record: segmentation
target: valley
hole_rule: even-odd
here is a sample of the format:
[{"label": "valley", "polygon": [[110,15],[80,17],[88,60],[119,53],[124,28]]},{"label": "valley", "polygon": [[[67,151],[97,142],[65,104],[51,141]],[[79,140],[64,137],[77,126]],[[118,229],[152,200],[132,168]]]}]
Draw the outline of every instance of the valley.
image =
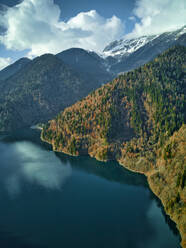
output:
[{"label": "valley", "polygon": [[[96,52],[79,48],[70,48],[54,55],[47,53],[32,59],[22,58],[0,71],[0,132],[11,135],[18,131],[22,133],[25,128],[38,128],[41,132],[40,146],[46,145],[47,151],[31,145],[35,142],[31,134],[29,142],[25,144],[29,151],[25,156],[34,167],[38,162],[32,163],[31,152],[37,155],[37,148],[40,152],[42,165],[46,162],[44,155],[48,156],[57,167],[57,171],[61,172],[60,165],[60,159],[70,164],[68,168],[70,173],[73,163],[80,167],[87,166],[88,173],[98,174],[111,181],[122,181],[118,175],[116,180],[112,173],[113,163],[118,174],[125,168],[143,175],[135,175],[134,178],[145,175],[149,186],[153,193],[160,199],[165,211],[176,224],[180,234],[182,248],[186,247],[186,119],[186,26],[183,27],[171,32],[166,32],[156,35],[146,35],[133,38],[129,37],[114,41],[106,46],[102,52]],[[6,141],[6,136],[2,136],[1,143],[2,150],[5,155],[4,164],[7,164],[6,150],[10,148],[8,144],[12,142],[14,149],[9,152],[13,158],[16,150],[18,159],[17,168],[26,161],[20,159],[19,152],[25,152],[20,140]],[[100,165],[104,166],[102,162],[106,162],[105,166],[112,164],[111,170],[107,175],[106,169],[95,169],[90,164]],[[37,182],[45,186],[45,175],[40,180],[36,172],[36,178],[32,179],[26,175],[29,182]],[[130,172],[124,172],[125,184],[131,177]],[[60,180],[55,174],[52,184],[56,185],[54,181],[59,179],[59,186],[57,190],[61,187]],[[46,143],[50,144],[54,152],[51,156]],[[87,178],[82,176],[78,171],[78,181],[82,178],[86,182]],[[61,241],[57,234],[56,248]],[[139,180],[135,179],[137,183],[132,182],[137,188]],[[127,240],[121,238],[121,242],[127,244]],[[47,168],[52,175],[49,163]],[[24,174],[28,167],[23,167]],[[56,205],[58,199],[53,197]],[[78,156],[83,160],[79,163]],[[83,225],[82,230],[86,232]],[[73,159],[78,159],[75,163]],[[83,239],[79,240],[81,244]],[[87,155],[91,157],[87,159]]]}]

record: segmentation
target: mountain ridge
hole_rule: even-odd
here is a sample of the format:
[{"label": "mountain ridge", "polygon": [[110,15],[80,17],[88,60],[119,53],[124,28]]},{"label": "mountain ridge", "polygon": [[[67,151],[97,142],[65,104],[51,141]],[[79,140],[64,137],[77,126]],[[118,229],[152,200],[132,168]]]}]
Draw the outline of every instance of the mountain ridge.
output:
[{"label": "mountain ridge", "polygon": [[92,90],[97,87],[92,83],[87,84],[87,82],[79,77],[78,73],[74,72],[69,66],[65,64],[62,60],[51,54],[46,54],[32,60],[26,67],[22,69],[6,80],[2,81],[0,85],[0,131],[11,131],[26,126],[30,126],[37,123],[46,121],[56,115],[61,110],[85,96]]},{"label": "mountain ridge", "polygon": [[[140,44],[141,47],[135,51],[135,44],[132,44],[131,48],[133,51],[130,55],[118,57],[119,56],[111,56],[105,57],[104,54],[98,54],[92,51],[88,51],[78,48],[72,48],[53,56],[61,60],[62,63],[68,67],[71,72],[75,73],[77,78],[83,83],[82,91],[85,93],[78,93],[71,89],[74,95],[75,100],[72,100],[72,96],[70,103],[67,98],[67,104],[62,104],[60,110],[59,108],[60,104],[56,102],[55,103],[57,110],[59,111],[72,104],[77,100],[79,100],[91,91],[110,81],[120,73],[124,73],[142,65],[151,60],[168,47],[175,43],[175,34],[177,38],[176,43],[182,44],[186,45],[186,36],[185,29],[182,29],[182,31],[178,30],[174,32],[169,32],[167,36],[171,37],[167,43],[166,40],[165,34],[160,35],[156,38],[151,37],[147,37],[150,41],[153,38],[153,42],[148,42],[144,45]],[[25,111],[21,107],[15,117],[13,112],[17,112],[17,106],[14,104],[21,102],[21,104],[27,106],[29,101],[23,96],[26,91],[22,77],[24,75],[25,83],[30,91],[31,90],[28,82],[33,86],[31,73],[36,77],[36,72],[40,80],[48,85],[49,82],[52,86],[52,76],[54,81],[56,80],[55,76],[56,72],[59,76],[60,72],[53,67],[55,73],[51,74],[47,81],[46,75],[40,73],[40,72],[37,68],[33,69],[32,65],[39,59],[48,57],[43,55],[31,61],[24,58],[18,61],[1,71],[0,72],[0,98],[1,106],[0,111],[1,121],[1,126],[0,130],[10,130],[10,126],[5,125],[3,120],[8,117],[11,124],[11,128],[16,128],[14,119],[24,115]],[[36,121],[41,122],[46,121],[55,116],[57,112],[56,111],[51,100],[48,103],[50,102],[48,118],[39,118],[39,116],[36,112],[39,107],[38,102],[30,98],[30,105],[32,101],[34,111],[30,111],[33,116],[27,124],[28,125],[32,125],[36,123]],[[56,91],[56,98],[57,96],[60,103],[63,100],[59,99],[58,92],[53,89],[52,92]],[[16,87],[20,84],[23,86],[19,87],[19,93],[15,94],[17,91]],[[14,103],[10,100],[12,94],[14,100],[17,99]],[[30,75],[28,80],[24,73],[26,72]],[[4,73],[5,77],[3,81],[1,77],[2,73]],[[50,92],[44,94],[48,95],[48,101]],[[52,115],[50,109],[54,110]],[[22,117],[19,118],[21,124]],[[47,59],[45,65],[47,68]],[[22,95],[22,100],[20,99],[20,95]],[[34,122],[34,116],[37,117]],[[44,116],[48,116],[46,112]],[[22,127],[20,123],[18,127]],[[37,80],[34,85],[37,85]],[[22,126],[25,126],[24,121]],[[63,82],[66,81],[64,77]],[[61,92],[62,95],[66,93]],[[31,71],[29,72],[28,67]]]},{"label": "mountain ridge", "polygon": [[172,32],[165,32],[158,35],[143,36],[141,37],[130,39],[123,39],[110,44],[102,51],[107,61],[110,57],[115,59],[115,61],[109,64],[109,67],[112,72],[117,74],[122,72],[126,72],[136,68],[152,60],[159,54],[171,47],[175,45],[181,45],[186,46],[186,26]]},{"label": "mountain ridge", "polygon": [[[150,35],[142,36],[137,38],[125,39],[125,38],[118,40],[114,41],[107,45],[101,53],[97,53],[93,51],[89,51],[81,48],[73,48],[67,49],[55,55],[64,61],[68,65],[72,67],[75,71],[83,74],[86,79],[91,75],[92,71],[90,69],[92,65],[98,73],[98,75],[103,75],[103,83],[107,82],[110,77],[114,77],[119,73],[129,71],[150,61],[156,56],[166,50],[172,46],[177,45],[186,45],[186,26],[183,27],[171,32],[167,32],[161,33],[157,35]],[[0,71],[0,81],[8,78],[10,73],[11,76],[18,71],[20,66],[16,66],[19,65],[21,61],[28,60],[27,62],[32,61],[27,58],[22,58]],[[17,68],[11,71],[11,67]]]},{"label": "mountain ridge", "polygon": [[107,71],[107,67],[106,69],[104,62],[105,63],[104,59],[101,57],[96,53],[92,51],[88,51],[80,48],[71,48],[55,55],[68,65],[74,70],[78,73],[86,80],[91,80],[89,79],[95,80],[95,84],[98,80],[102,81],[102,85],[103,84],[111,80],[114,76],[115,75],[111,72]]},{"label": "mountain ridge", "polygon": [[[73,66],[69,63],[65,63],[60,57],[52,54],[44,54],[30,61],[25,65],[16,70],[14,74],[1,81],[0,86],[0,131],[11,131],[26,126],[31,126],[39,122],[44,122],[55,116],[59,111],[81,99],[83,97],[103,84],[108,80],[109,81],[113,76],[105,71],[101,72],[97,75],[97,70],[93,70],[93,67],[91,73],[83,72],[79,70],[77,65]],[[11,68],[16,66],[19,64],[20,60],[11,65]],[[86,56],[88,51],[83,50]],[[94,66],[99,68],[99,63]],[[7,71],[10,69],[8,66]],[[76,49],[74,50],[78,51],[80,50]]]},{"label": "mountain ridge", "polygon": [[147,35],[141,36],[134,38],[125,38],[118,40],[114,41],[109,44],[104,48],[103,53],[107,56],[125,55],[126,54],[127,55],[137,50],[141,47],[157,38],[162,36],[165,37],[166,37],[168,43],[168,39],[172,39],[174,37],[175,40],[179,39],[179,37],[186,33],[186,25],[183,27],[173,31],[165,32],[159,34],[151,35]]},{"label": "mountain ridge", "polygon": [[24,59],[24,57],[18,60],[14,63],[6,67],[0,71],[0,80],[5,80],[10,77],[12,76],[27,65],[31,60],[25,57]]}]

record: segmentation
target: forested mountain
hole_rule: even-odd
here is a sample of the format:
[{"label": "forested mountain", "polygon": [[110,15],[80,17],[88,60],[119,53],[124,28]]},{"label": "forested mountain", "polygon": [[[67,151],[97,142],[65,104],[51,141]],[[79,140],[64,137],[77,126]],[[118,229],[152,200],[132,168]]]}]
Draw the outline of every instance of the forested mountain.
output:
[{"label": "forested mountain", "polygon": [[[57,127],[52,138],[58,137],[58,132],[62,135],[64,131],[64,139],[61,145],[67,147],[71,144],[67,142],[74,137],[80,138],[87,137],[88,146],[92,146],[94,142],[100,141],[100,148],[108,143],[121,143],[134,137],[137,138],[142,136],[150,143],[162,144],[167,136],[172,135],[174,131],[180,128],[186,117],[185,98],[186,89],[185,80],[185,54],[186,48],[182,47],[175,47],[162,54],[153,61],[135,70],[119,76],[110,83],[107,84],[88,95],[85,99],[68,108],[57,117],[51,124],[56,123]],[[76,152],[81,154],[81,147],[76,146]]]},{"label": "forested mountain", "polygon": [[4,80],[8,78],[16,73],[26,66],[31,60],[27,58],[22,58],[18,60],[14,63],[8,66],[0,71],[0,80]]},{"label": "forested mountain", "polygon": [[47,54],[37,58],[32,61],[26,58],[22,58],[13,64],[0,71],[0,131],[11,131],[24,126],[29,126],[35,123],[46,121],[55,116],[61,110],[79,100],[83,97],[103,84],[109,81],[114,77],[111,73],[107,72],[103,64],[103,60],[97,55],[95,53],[86,51],[82,49],[71,49],[56,55]]},{"label": "forested mountain", "polygon": [[96,86],[99,82],[105,83],[111,80],[114,76],[112,73],[107,71],[107,68],[105,64],[105,60],[97,54],[95,52],[87,51],[83,49],[77,48],[73,48],[66,50],[56,55],[58,57],[68,65],[72,67],[73,69],[74,70],[80,74],[82,78],[89,81],[90,79],[95,82]]},{"label": "forested mountain", "polygon": [[[154,58],[159,54],[174,45],[181,45],[185,46],[186,42],[186,26],[182,27],[182,28],[172,32],[167,32],[157,35],[144,36],[136,38],[130,39],[125,39],[117,40],[106,46],[102,53],[98,54],[92,51],[88,51],[80,48],[72,48],[64,51],[55,55],[59,58],[65,63],[71,67],[74,71],[78,72],[83,79],[95,81],[95,84],[99,84],[101,80],[103,83],[107,82],[119,73],[129,71],[138,67],[150,61]],[[0,71],[0,80],[4,80],[13,75],[26,65],[26,64],[31,61],[27,58],[22,58],[11,65],[7,67]]]},{"label": "forested mountain", "polygon": [[81,78],[79,74],[75,72],[59,58],[50,54],[46,54],[31,61],[28,65],[0,84],[0,131],[11,131],[24,126],[29,126],[36,123],[46,121],[53,117],[61,110],[85,96],[91,91],[99,87],[95,83],[95,81],[87,81]]},{"label": "forested mountain", "polygon": [[[74,155],[87,154],[101,160],[115,159],[128,168],[135,171],[146,174],[152,189],[162,201],[166,210],[177,224],[183,239],[186,235],[185,229],[186,223],[185,215],[183,214],[186,209],[185,200],[186,189],[185,184],[185,166],[186,162],[185,153],[186,113],[186,55],[186,48],[181,46],[176,46],[163,53],[151,62],[139,68],[118,77],[111,82],[105,85],[88,95],[86,98],[67,108],[45,126],[42,132],[42,139],[52,144],[54,150],[63,152]],[[167,173],[172,175],[172,177],[167,177]],[[172,167],[169,170],[169,162]],[[161,188],[165,188],[162,194]],[[174,131],[180,130],[177,134]]]},{"label": "forested mountain", "polygon": [[[10,130],[27,125],[32,125],[33,123],[45,121],[55,116],[57,112],[72,104],[93,90],[99,87],[105,83],[112,80],[119,72],[129,71],[137,66],[149,61],[162,51],[173,44],[177,43],[182,44],[186,44],[185,35],[185,26],[183,28],[173,32],[166,33],[156,36],[138,37],[137,39],[116,41],[106,48],[104,54],[99,55],[94,52],[87,51],[83,49],[73,48],[62,52],[56,55],[44,55],[31,61],[24,57],[1,71],[0,72],[0,100],[1,104],[0,109],[0,130]],[[69,74],[73,74],[82,83],[73,84]],[[45,103],[41,102],[39,97],[30,99],[30,95],[41,94]],[[61,77],[62,65],[70,71]],[[50,72],[43,68],[50,68],[51,64],[49,57],[53,59],[54,64],[51,68]],[[72,94],[66,92],[61,85],[65,85],[68,89],[68,92],[72,89]],[[45,91],[43,86],[40,88],[41,85],[46,85]],[[39,90],[35,94],[37,86]],[[60,85],[60,91],[57,90]],[[70,84],[67,86],[67,81]],[[42,88],[42,94],[40,91]],[[45,98],[47,95],[47,101]]]}]

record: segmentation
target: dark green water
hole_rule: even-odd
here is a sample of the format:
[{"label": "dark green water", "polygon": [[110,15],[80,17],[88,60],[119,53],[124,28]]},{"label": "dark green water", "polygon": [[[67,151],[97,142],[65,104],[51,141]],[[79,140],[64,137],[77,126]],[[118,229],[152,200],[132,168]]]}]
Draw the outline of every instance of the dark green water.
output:
[{"label": "dark green water", "polygon": [[128,171],[113,162],[102,163],[88,157],[74,158],[60,154],[56,154],[49,149],[46,145],[41,143],[38,138],[40,134],[35,131],[26,131],[26,133],[22,133],[17,134],[12,137],[5,137],[1,136],[0,141],[0,248],[7,248],[105,248],[179,248],[179,236],[175,234],[175,229],[173,224],[165,215],[159,203],[151,193],[143,176]]}]

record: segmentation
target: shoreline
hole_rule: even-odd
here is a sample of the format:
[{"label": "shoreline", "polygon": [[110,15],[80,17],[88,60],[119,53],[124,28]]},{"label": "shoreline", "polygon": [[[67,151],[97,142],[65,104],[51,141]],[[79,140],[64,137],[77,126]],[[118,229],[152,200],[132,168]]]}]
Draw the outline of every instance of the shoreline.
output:
[{"label": "shoreline", "polygon": [[[165,205],[163,201],[156,191],[155,188],[155,184],[154,186],[152,182],[150,179],[151,176],[158,172],[158,170],[152,169],[151,169],[146,172],[138,170],[133,169],[128,166],[124,165],[121,160],[117,160],[115,159],[112,161],[115,161],[119,163],[119,165],[132,172],[135,173],[141,174],[145,176],[146,177],[149,188],[152,192],[160,201],[164,210],[164,211],[169,217],[176,225],[176,227],[179,233],[179,235],[181,239],[180,245],[182,248],[186,248],[184,237],[185,233],[181,230],[180,229],[178,225],[171,215],[171,214],[166,211]],[[66,152],[62,150],[61,151],[54,149],[53,148],[53,144],[52,144],[48,141],[44,139],[43,138],[41,134],[41,137],[40,137],[42,141],[47,143],[51,145],[52,146],[52,150],[55,152],[63,153],[70,156],[77,157],[81,156],[81,154],[77,155],[74,155]],[[86,154],[92,158],[94,158],[98,161],[104,162],[108,162],[108,160],[104,160],[98,159],[94,156],[92,156],[88,153]]]}]

